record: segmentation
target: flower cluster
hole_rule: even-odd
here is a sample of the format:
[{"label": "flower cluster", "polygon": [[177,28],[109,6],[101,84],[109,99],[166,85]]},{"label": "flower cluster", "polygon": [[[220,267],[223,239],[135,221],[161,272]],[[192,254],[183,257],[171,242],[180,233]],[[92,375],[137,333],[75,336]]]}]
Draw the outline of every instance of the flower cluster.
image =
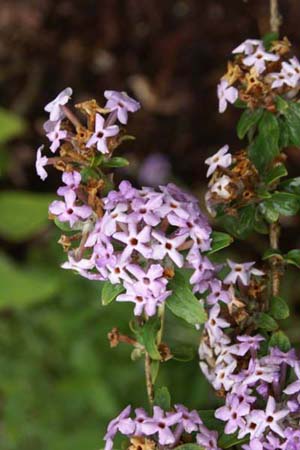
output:
[{"label": "flower cluster", "polygon": [[[228,262],[232,270],[222,283],[231,283],[231,302],[223,301],[216,303],[209,311],[209,317],[199,349],[200,365],[202,371],[208,380],[219,394],[225,397],[225,405],[216,410],[215,416],[226,423],[224,432],[228,434],[238,432],[238,438],[250,438],[250,444],[242,446],[244,450],[273,450],[280,448],[287,450],[295,450],[299,448],[300,410],[300,361],[296,356],[295,351],[291,350],[285,353],[275,347],[271,347],[268,352],[262,348],[265,338],[261,335],[235,334],[239,324],[240,314],[234,315],[234,310],[243,309],[246,305],[235,297],[234,284],[240,284],[240,291],[251,287],[251,278],[263,275],[249,263],[245,265]],[[288,385],[289,379],[297,379]],[[241,316],[244,321],[246,316]]]},{"label": "flower cluster", "polygon": [[[113,284],[120,283],[126,290],[117,297],[117,301],[134,302],[134,315],[141,315],[143,311],[149,316],[155,315],[158,306],[172,293],[167,288],[168,281],[174,274],[174,267],[181,268],[185,265],[194,269],[191,281],[195,290],[199,291],[204,280],[211,277],[215,267],[201,254],[211,248],[211,230],[206,219],[201,212],[195,199],[172,184],[160,188],[158,192],[151,188],[134,189],[128,181],[122,181],[117,191],[112,191],[102,199],[104,214],[93,223],[88,217],[84,242],[80,250],[81,258],[77,257],[78,251],[70,250],[67,262],[62,267],[75,270],[89,279],[108,280]],[[68,220],[75,215],[79,221],[83,219],[82,211],[75,210],[66,203],[54,201],[49,211],[62,221]],[[81,175],[74,173],[68,175],[68,179],[75,178],[79,179]],[[59,188],[58,194],[65,193],[65,188]],[[73,182],[74,189],[78,191],[78,186]],[[77,196],[73,190],[73,197]],[[185,257],[185,250],[189,251]]]},{"label": "flower cluster", "polygon": [[285,38],[281,41],[273,41],[270,45],[266,44],[261,40],[253,39],[248,39],[233,50],[234,59],[228,63],[228,70],[221,80],[217,90],[219,101],[219,112],[222,113],[226,110],[228,103],[234,104],[238,99],[246,103],[250,109],[262,106],[270,110],[274,110],[275,106],[275,99],[276,95],[281,95],[287,98],[295,98],[299,92],[300,86],[300,64],[297,58],[291,54],[289,41]]},{"label": "flower cluster", "polygon": [[184,405],[176,404],[173,411],[165,412],[158,406],[153,406],[153,415],[148,415],[146,411],[142,408],[135,409],[133,418],[130,417],[131,407],[127,406],[118,416],[109,423],[104,440],[106,441],[105,450],[112,450],[114,438],[118,432],[130,439],[129,450],[136,450],[139,448],[144,448],[148,450],[155,449],[158,445],[174,447],[183,443],[188,436],[194,433],[196,441],[204,450],[219,450],[217,443],[218,433],[210,430],[205,426],[196,410],[189,411]]}]

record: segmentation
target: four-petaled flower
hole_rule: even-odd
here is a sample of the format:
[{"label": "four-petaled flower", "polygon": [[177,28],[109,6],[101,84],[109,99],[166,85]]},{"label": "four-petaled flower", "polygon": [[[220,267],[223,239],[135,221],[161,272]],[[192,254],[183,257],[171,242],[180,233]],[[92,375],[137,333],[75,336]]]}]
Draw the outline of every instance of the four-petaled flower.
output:
[{"label": "four-petaled flower", "polygon": [[47,177],[48,175],[45,169],[44,168],[48,163],[48,159],[46,156],[42,156],[42,151],[44,147],[44,145],[42,145],[37,149],[36,158],[36,164],[35,162],[36,171],[39,177],[44,181]]},{"label": "four-petaled flower", "polygon": [[69,100],[73,92],[71,88],[67,87],[62,91],[58,94],[56,98],[45,106],[44,110],[50,113],[50,121],[55,122],[62,119],[64,117],[64,113],[61,107],[62,106],[66,104]]},{"label": "four-petaled flower", "polygon": [[116,112],[118,120],[123,124],[127,124],[128,118],[128,112],[134,113],[140,109],[140,103],[135,100],[129,96],[128,96],[126,92],[122,92],[107,90],[103,93],[107,100],[105,107],[106,108]]},{"label": "four-petaled flower", "polygon": [[87,147],[91,147],[95,145],[98,151],[104,154],[110,153],[107,144],[107,138],[117,135],[119,131],[119,127],[116,125],[111,125],[105,126],[105,119],[97,112],[95,122],[95,131],[88,141],[86,145]]},{"label": "four-petaled flower", "polygon": [[211,176],[216,170],[219,167],[227,168],[228,167],[232,164],[232,155],[228,154],[229,146],[225,145],[216,153],[212,156],[206,159],[205,162],[209,167],[207,173],[207,177]]}]

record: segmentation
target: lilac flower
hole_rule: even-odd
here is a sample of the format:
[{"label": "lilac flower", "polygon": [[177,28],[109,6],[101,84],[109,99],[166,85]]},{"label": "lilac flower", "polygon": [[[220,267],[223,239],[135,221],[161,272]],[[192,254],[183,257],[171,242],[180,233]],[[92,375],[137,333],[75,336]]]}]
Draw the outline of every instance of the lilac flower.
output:
[{"label": "lilac flower", "polygon": [[61,108],[61,106],[66,104],[69,100],[73,92],[71,88],[67,87],[62,91],[58,94],[56,98],[45,106],[44,110],[50,113],[50,120],[53,122],[60,120],[64,117],[64,114]]},{"label": "lilac flower", "polygon": [[218,302],[221,301],[226,304],[230,302],[230,296],[228,291],[224,289],[223,290],[222,284],[220,280],[215,279],[209,282],[210,292],[206,299],[207,304],[209,305],[213,305]]},{"label": "lilac flower", "polygon": [[128,118],[128,112],[134,113],[140,109],[140,103],[128,96],[126,92],[121,92],[109,90],[106,90],[104,93],[105,98],[108,100],[105,106],[105,108],[109,109],[113,111],[116,111],[118,119],[123,125],[127,124]]},{"label": "lilac flower", "polygon": [[232,163],[232,155],[227,153],[229,149],[229,145],[226,145],[219,149],[217,153],[210,157],[205,160],[205,164],[209,166],[206,176],[208,177],[214,173],[218,167],[222,167],[226,168],[230,166]]},{"label": "lilac flower", "polygon": [[[246,450],[264,450],[264,448],[260,440],[256,438],[252,440],[251,440],[248,446],[247,444],[241,447],[243,448],[241,449]],[[272,447],[272,450],[274,450],[274,447]]]},{"label": "lilac flower", "polygon": [[46,156],[42,156],[42,151],[44,147],[44,144],[37,149],[35,168],[36,166],[36,171],[39,177],[44,181],[47,177],[48,175],[45,169],[44,168],[48,163],[48,159]]},{"label": "lilac flower", "polygon": [[250,262],[242,264],[243,263],[236,263],[228,259],[227,262],[229,266],[231,269],[230,273],[227,275],[223,282],[226,284],[235,284],[239,279],[242,283],[242,284],[246,286],[249,285],[251,275],[262,276],[264,275],[264,272],[254,268],[252,268],[255,263],[256,262]]},{"label": "lilac flower", "polygon": [[133,188],[131,183],[127,180],[123,180],[120,184],[119,186],[119,190],[117,191],[114,190],[109,192],[109,193],[106,198],[103,199],[104,204],[106,210],[110,210],[115,208],[119,203],[125,202],[132,199],[136,196],[137,192],[138,191],[134,188]]},{"label": "lilac flower", "polygon": [[263,49],[263,42],[262,40],[252,39],[247,39],[241,44],[232,51],[232,53],[236,54],[239,53],[244,53],[247,55],[249,55],[253,53],[255,48]]},{"label": "lilac flower", "polygon": [[138,174],[138,179],[140,184],[144,184],[155,187],[161,184],[165,184],[169,179],[171,175],[171,165],[169,159],[164,154],[160,153],[153,153],[146,157],[142,163],[139,169]]},{"label": "lilac flower", "polygon": [[156,226],[160,221],[159,213],[159,209],[162,204],[162,196],[158,194],[151,197],[146,202],[140,198],[134,199],[131,206],[132,206],[133,213],[129,215],[128,221],[138,221],[143,220],[147,225]]},{"label": "lilac flower", "polygon": [[182,425],[184,430],[188,433],[191,433],[198,430],[198,426],[202,424],[203,423],[196,410],[190,411],[183,405],[179,404],[175,404],[175,411],[181,413],[180,425]]},{"label": "lilac flower", "polygon": [[240,342],[234,346],[233,345],[232,353],[233,353],[240,356],[244,356],[248,351],[252,351],[252,357],[256,357],[256,352],[259,348],[260,346],[260,342],[264,341],[266,339],[260,335],[252,336],[244,335],[246,336],[237,336],[237,340]]},{"label": "lilac flower", "polygon": [[233,377],[231,376],[236,368],[237,364],[238,363],[234,360],[229,364],[225,365],[221,364],[215,368],[215,375],[216,375],[213,382],[213,387],[217,390],[224,389],[226,392],[230,390],[233,386],[235,382]]},{"label": "lilac flower", "polygon": [[66,138],[68,134],[66,130],[62,130],[60,129],[61,123],[61,121],[53,122],[51,121],[47,121],[44,126],[44,128],[47,132],[46,136],[52,144],[51,143],[50,149],[54,154],[58,148],[59,148],[61,139],[66,139]]},{"label": "lilac flower", "polygon": [[171,238],[167,238],[164,234],[158,231],[152,231],[152,235],[160,244],[153,244],[153,258],[155,259],[162,260],[167,254],[173,262],[179,267],[183,267],[183,255],[178,252],[177,248],[185,242],[187,238],[187,234],[186,234]]},{"label": "lilac flower", "polygon": [[128,205],[125,203],[119,203],[115,208],[115,209],[110,212],[106,212],[102,219],[101,229],[106,235],[111,236],[117,231],[118,227],[118,223],[127,223],[128,221],[128,213],[127,215]]},{"label": "lilac flower", "polygon": [[167,279],[163,278],[164,270],[162,266],[158,264],[151,264],[147,271],[145,271],[139,266],[135,264],[129,264],[126,269],[136,278],[137,282],[141,284],[146,289],[150,291],[154,296],[158,296],[164,291],[167,283]]},{"label": "lilac flower", "polygon": [[217,443],[218,439],[218,433],[215,431],[208,430],[204,425],[200,425],[199,427],[200,431],[196,436],[197,443],[205,448],[205,450],[222,450],[218,447]]},{"label": "lilac flower", "polygon": [[229,83],[225,80],[221,80],[217,88],[217,93],[219,101],[219,112],[222,113],[226,110],[227,106],[227,102],[234,104],[235,102],[238,98],[238,91],[235,87],[231,86],[229,86]]},{"label": "lilac flower", "polygon": [[76,171],[68,172],[64,171],[62,176],[62,180],[65,184],[66,185],[61,187],[57,190],[58,195],[62,196],[66,195],[69,191],[74,191],[78,188],[81,181],[81,177],[80,173]]},{"label": "lilac flower", "polygon": [[270,396],[268,400],[266,408],[265,413],[264,423],[265,427],[269,427],[272,431],[282,437],[284,437],[284,434],[279,424],[277,423],[279,422],[289,414],[289,410],[287,409],[280,409],[280,410],[276,412],[277,407],[275,399],[271,396]]},{"label": "lilac flower", "polygon": [[136,251],[143,255],[146,258],[151,257],[152,251],[148,244],[149,244],[150,240],[150,236],[151,228],[148,226],[146,226],[140,231],[137,230],[137,225],[134,223],[128,223],[128,232],[117,232],[113,234],[114,238],[126,244],[126,247],[124,251],[123,256],[127,258],[131,255],[133,251]]},{"label": "lilac flower", "polygon": [[154,297],[143,285],[124,282],[123,284],[126,290],[125,294],[120,294],[116,299],[116,301],[123,302],[130,302],[135,303],[134,313],[136,316],[140,316],[144,310],[148,316],[153,316],[156,312],[157,305],[163,302],[165,299],[164,295],[161,295]]},{"label": "lilac flower", "polygon": [[88,147],[92,147],[90,146],[96,145],[98,151],[104,154],[109,153],[107,145],[107,138],[117,135],[119,131],[119,127],[117,125],[113,125],[105,126],[105,119],[97,112],[95,123],[95,132],[88,141],[86,145]]},{"label": "lilac flower", "polygon": [[53,201],[49,207],[49,211],[54,215],[58,217],[61,222],[69,222],[71,227],[80,219],[87,219],[92,213],[92,209],[88,206],[85,205],[81,206],[76,206],[75,202],[76,200],[76,195],[74,191],[68,191],[65,196],[65,202],[61,201]]},{"label": "lilac flower", "polygon": [[222,328],[226,328],[230,326],[230,324],[226,321],[220,317],[220,304],[216,304],[210,309],[209,314],[209,318],[206,324],[206,328],[212,342],[218,341],[222,336],[223,332],[222,333]]},{"label": "lilac flower", "polygon": [[143,427],[144,422],[149,419],[149,417],[145,410],[142,408],[138,408],[136,409],[135,410],[135,420],[134,418],[135,426],[135,435],[137,436],[141,436],[144,434]]},{"label": "lilac flower", "polygon": [[106,442],[104,450],[112,450],[113,446],[113,440],[118,431],[125,435],[129,436],[133,434],[135,429],[135,424],[131,418],[129,418],[131,407],[127,406],[117,417],[110,422],[107,429],[107,433],[105,434],[104,439]]},{"label": "lilac flower", "polygon": [[279,56],[271,53],[266,52],[260,48],[258,48],[254,53],[248,56],[247,56],[243,59],[243,63],[247,66],[251,66],[250,67],[254,66],[258,74],[261,74],[266,68],[266,61],[277,61],[279,60]]},{"label": "lilac flower", "polygon": [[264,420],[265,416],[263,411],[261,410],[253,410],[247,415],[246,420],[246,426],[242,429],[240,430],[238,434],[238,438],[240,439],[244,437],[249,434],[250,436],[250,441],[254,440],[253,439],[261,437],[265,428],[264,424]]},{"label": "lilac flower", "polygon": [[128,259],[124,258],[123,254],[119,254],[121,255],[116,255],[115,258],[114,263],[111,265],[108,264],[107,267],[108,274],[107,277],[112,284],[115,284],[122,283],[125,281],[132,284],[132,280],[128,274],[126,270],[128,265]]},{"label": "lilac flower", "polygon": [[239,428],[243,428],[245,425],[245,421],[244,417],[248,415],[250,411],[250,407],[248,403],[244,402],[240,402],[238,397],[234,395],[228,395],[226,399],[226,406],[221,407],[217,409],[215,413],[215,417],[219,419],[227,422],[225,426],[225,433],[230,434],[235,432]]},{"label": "lilac flower", "polygon": [[159,444],[164,445],[169,445],[174,443],[175,439],[174,435],[170,427],[176,424],[180,421],[182,415],[180,412],[176,413],[169,413],[165,415],[163,410],[158,406],[154,406],[153,409],[154,413],[153,418],[149,418],[143,425],[143,430],[146,435],[152,435],[158,432],[158,438]]}]

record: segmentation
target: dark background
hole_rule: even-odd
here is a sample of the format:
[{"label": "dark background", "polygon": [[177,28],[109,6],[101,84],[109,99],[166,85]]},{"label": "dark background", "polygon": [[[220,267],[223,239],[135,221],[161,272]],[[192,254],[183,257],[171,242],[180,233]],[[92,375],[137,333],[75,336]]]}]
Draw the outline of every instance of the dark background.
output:
[{"label": "dark background", "polygon": [[[118,304],[102,309],[96,283],[89,282],[58,268],[64,257],[57,243],[58,233],[47,221],[47,205],[59,182],[58,175],[51,171],[43,184],[35,174],[34,165],[36,147],[46,142],[41,128],[46,116],[43,106],[66,86],[73,86],[75,102],[93,97],[101,103],[104,89],[126,90],[142,103],[142,110],[129,121],[128,132],[137,137],[135,142],[125,143],[120,154],[125,155],[133,163],[126,175],[134,181],[145,158],[154,153],[163,154],[170,162],[172,169],[169,177],[195,192],[202,203],[205,190],[205,158],[227,143],[233,151],[241,148],[234,129],[239,112],[230,107],[222,116],[217,111],[216,85],[226,69],[226,62],[232,49],[247,38],[255,38],[269,31],[269,0],[177,0],[82,0],[64,1],[42,0],[0,0],[0,92],[1,96],[0,125],[1,164],[0,225],[1,248],[0,267],[0,450],[97,449],[102,447],[102,432],[107,421],[129,402],[137,406],[145,403],[142,362],[131,363],[129,348],[109,349],[105,334],[116,325],[125,332],[132,307]],[[163,368],[158,381],[170,387],[174,400],[199,408],[215,407],[215,399],[199,372],[197,359],[187,364],[171,362]],[[283,18],[282,35],[287,35],[293,44],[296,55],[300,57],[300,6],[298,0],[284,0],[279,3]],[[296,316],[300,290],[297,270],[289,270],[283,290],[289,297],[294,319],[287,322],[288,334],[295,345],[299,342],[299,321]],[[246,244],[235,243],[230,256],[242,260],[256,258],[267,245],[264,239],[252,236]],[[198,336],[193,330],[168,318],[166,336],[169,341],[189,342],[196,348]],[[286,249],[299,246],[299,219],[285,220],[281,245]],[[292,174],[299,174],[300,154],[297,149],[288,149],[289,167]]]}]

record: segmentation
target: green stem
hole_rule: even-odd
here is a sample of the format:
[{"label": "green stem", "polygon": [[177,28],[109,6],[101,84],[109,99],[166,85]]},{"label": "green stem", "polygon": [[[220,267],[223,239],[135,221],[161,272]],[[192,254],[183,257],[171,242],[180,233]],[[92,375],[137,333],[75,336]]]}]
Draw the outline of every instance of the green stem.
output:
[{"label": "green stem", "polygon": [[145,354],[145,371],[146,387],[149,404],[151,411],[153,406],[154,400],[154,388],[152,380],[151,369],[151,360],[150,356],[147,351]]}]

